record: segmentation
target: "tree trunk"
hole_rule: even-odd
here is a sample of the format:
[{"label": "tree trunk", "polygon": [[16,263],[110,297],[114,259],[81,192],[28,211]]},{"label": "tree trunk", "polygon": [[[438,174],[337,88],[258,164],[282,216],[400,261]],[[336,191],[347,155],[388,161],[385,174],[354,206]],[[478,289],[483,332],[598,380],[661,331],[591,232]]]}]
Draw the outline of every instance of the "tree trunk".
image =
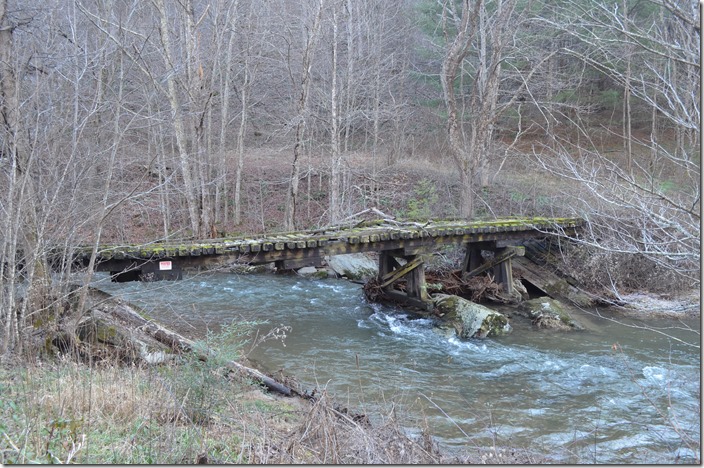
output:
[{"label": "tree trunk", "polygon": [[317,43],[323,8],[323,0],[319,0],[317,11],[311,30],[306,42],[302,60],[302,75],[300,85],[300,92],[297,109],[297,117],[290,182],[284,221],[284,229],[289,230],[296,230],[296,211],[298,199],[301,157],[305,147],[305,135],[310,87],[314,49]]},{"label": "tree trunk", "polygon": [[[8,194],[14,209],[8,215],[15,218],[12,221],[14,227],[19,229],[13,242],[7,245],[7,249],[11,250],[10,256],[14,259],[18,249],[22,250],[27,277],[27,291],[21,307],[17,309],[14,296],[5,310],[5,334],[10,336],[3,344],[3,352],[14,344],[22,346],[21,337],[27,312],[36,310],[42,307],[50,287],[50,277],[47,262],[41,244],[35,185],[31,170],[33,159],[29,143],[26,139],[29,132],[22,128],[19,89],[17,82],[16,70],[13,65],[15,60],[13,35],[14,27],[7,16],[7,5],[5,0],[0,0],[0,115],[2,119],[1,137],[4,143],[3,153],[9,158],[12,184],[12,191]],[[16,276],[15,265],[11,265],[13,269],[7,273]]]},{"label": "tree trunk", "polygon": [[[625,45],[626,61],[626,69],[624,79],[623,123],[624,145],[624,152],[626,156],[626,170],[629,175],[633,176],[632,161],[632,134],[631,111],[631,46]],[[624,28],[628,30],[628,5],[627,0],[623,0]]]},{"label": "tree trunk", "polygon": [[332,76],[331,95],[331,159],[330,204],[330,223],[334,225],[342,219],[342,194],[341,185],[342,159],[340,149],[339,133],[338,96],[337,74],[338,70],[338,36],[337,13],[335,10],[332,20],[333,37],[332,48],[332,68],[331,72]]},{"label": "tree trunk", "polygon": [[[458,76],[461,64],[469,51],[477,24],[480,10],[483,5],[483,0],[476,1],[471,9],[469,0],[462,0],[462,6],[461,23],[456,37],[447,50],[443,63],[441,77],[442,87],[447,113],[447,130],[449,149],[452,156],[460,171],[460,189],[459,214],[461,218],[470,219],[473,214],[473,195],[472,186],[474,174],[460,125],[458,106],[458,99],[455,93],[455,82]],[[447,11],[443,11],[443,18],[447,15]]]},{"label": "tree trunk", "polygon": [[248,89],[250,84],[249,59],[249,53],[245,59],[244,80],[241,90],[241,105],[242,105],[240,122],[237,139],[237,162],[235,178],[234,211],[234,219],[235,225],[239,225],[241,222],[242,209],[241,202],[241,191],[244,160],[244,139],[247,121],[248,101]]},{"label": "tree trunk", "polygon": [[[127,328],[125,335],[130,337],[136,329],[138,334],[142,333],[176,352],[194,353],[201,361],[206,361],[213,356],[211,349],[201,350],[192,340],[188,339],[177,333],[165,328],[154,322],[143,318],[130,304],[118,301],[111,297],[106,299],[102,296],[106,293],[99,292],[96,297],[101,314],[106,314],[117,320],[116,326]],[[227,361],[226,366],[244,376],[262,384],[270,390],[290,397],[293,391],[288,387],[265,375],[259,371],[234,361]]]},{"label": "tree trunk", "polygon": [[181,174],[184,182],[184,188],[190,220],[192,235],[196,237],[201,237],[201,209],[195,186],[190,159],[187,149],[187,140],[178,92],[176,87],[175,76],[176,72],[172,56],[169,32],[169,24],[164,0],[153,0],[159,14],[159,31],[163,48],[166,67],[170,70],[166,77],[169,103],[171,108],[172,118],[172,124],[176,139],[176,144],[179,157]]}]

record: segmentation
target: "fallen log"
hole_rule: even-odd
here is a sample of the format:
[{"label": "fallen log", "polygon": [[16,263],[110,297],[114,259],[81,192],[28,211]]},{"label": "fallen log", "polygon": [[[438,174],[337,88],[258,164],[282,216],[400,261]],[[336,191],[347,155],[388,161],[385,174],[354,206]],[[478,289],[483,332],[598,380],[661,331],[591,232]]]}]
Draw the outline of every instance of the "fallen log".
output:
[{"label": "fallen log", "polygon": [[[206,361],[215,354],[210,350],[204,352],[198,349],[195,342],[152,321],[146,319],[136,311],[133,307],[121,300],[109,297],[105,299],[104,293],[100,292],[102,299],[99,304],[95,307],[103,312],[109,314],[157,341],[167,346],[174,351],[194,353],[201,361]],[[240,374],[262,384],[271,391],[287,396],[293,395],[291,389],[259,371],[234,361],[227,361],[226,366]]]},{"label": "fallen log", "polygon": [[243,365],[234,361],[228,361],[227,366],[244,376],[259,382],[265,386],[270,390],[286,396],[292,396],[292,390],[288,387],[267,376],[255,369]]}]

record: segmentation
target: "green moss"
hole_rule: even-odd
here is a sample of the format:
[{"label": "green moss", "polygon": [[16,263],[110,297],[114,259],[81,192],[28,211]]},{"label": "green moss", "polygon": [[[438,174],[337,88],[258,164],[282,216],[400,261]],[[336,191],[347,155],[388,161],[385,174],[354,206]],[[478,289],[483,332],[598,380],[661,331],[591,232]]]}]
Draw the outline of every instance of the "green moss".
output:
[{"label": "green moss", "polygon": [[444,320],[455,320],[457,317],[457,312],[459,296],[449,296],[436,303],[436,310],[440,313]]},{"label": "green moss", "polygon": [[323,270],[320,270],[311,276],[316,279],[326,279],[328,278],[328,274],[327,271]]},{"label": "green moss", "polygon": [[564,280],[562,279],[553,283],[547,284],[544,287],[546,292],[552,297],[557,296],[562,296],[566,295],[569,289],[569,284]]},{"label": "green moss", "polygon": [[500,336],[506,334],[506,325],[508,324],[508,320],[505,316],[498,314],[485,318],[477,334],[482,337],[489,336],[491,337],[496,336]]},{"label": "green moss", "polygon": [[[381,239],[411,239],[427,236],[429,232],[433,235],[464,235],[463,230],[486,230],[490,232],[500,232],[504,230],[513,230],[531,226],[549,228],[557,224],[567,227],[577,227],[584,224],[584,220],[579,218],[513,217],[499,219],[474,219],[470,221],[453,219],[430,220],[422,225],[423,232],[415,225],[403,225],[404,220],[397,220],[406,230],[384,231],[383,226],[387,223],[382,219],[362,221],[353,228],[330,227],[309,231],[300,231],[285,233],[270,233],[253,238],[245,239],[242,233],[231,233],[226,237],[213,241],[203,242],[195,241],[189,242],[183,240],[146,245],[99,246],[100,256],[104,261],[111,258],[122,259],[126,254],[144,257],[163,257],[186,256],[201,253],[203,249],[222,254],[227,243],[231,246],[241,245],[254,252],[259,251],[261,243],[267,241],[276,242],[271,238],[285,236],[289,244],[295,243],[297,248],[308,248],[318,246],[317,239],[323,246],[329,239],[320,236],[327,230],[335,230],[339,237],[347,238],[351,244],[375,242]],[[433,201],[419,196],[417,201],[410,204],[408,210],[410,217],[423,220],[428,219],[428,210]],[[417,189],[419,194],[431,193],[433,189],[425,181],[420,183]],[[87,246],[77,248],[82,255],[88,255],[92,249]],[[278,239],[275,245],[276,250],[283,250],[283,243]]]},{"label": "green moss", "polygon": [[106,325],[99,321],[98,320],[97,324],[96,335],[96,339],[101,342],[110,343],[114,343],[119,335],[116,327],[112,325]]}]

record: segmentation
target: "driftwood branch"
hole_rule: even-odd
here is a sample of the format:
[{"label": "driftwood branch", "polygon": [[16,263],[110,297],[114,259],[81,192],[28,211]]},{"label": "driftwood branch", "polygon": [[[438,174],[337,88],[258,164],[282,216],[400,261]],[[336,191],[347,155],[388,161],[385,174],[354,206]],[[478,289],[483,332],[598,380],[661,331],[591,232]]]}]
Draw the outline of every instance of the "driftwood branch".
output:
[{"label": "driftwood branch", "polygon": [[361,211],[345,218],[340,223],[344,223],[350,220],[353,220],[364,214],[371,212],[379,216],[386,221],[393,222],[394,217],[382,212],[376,208],[372,207]]}]

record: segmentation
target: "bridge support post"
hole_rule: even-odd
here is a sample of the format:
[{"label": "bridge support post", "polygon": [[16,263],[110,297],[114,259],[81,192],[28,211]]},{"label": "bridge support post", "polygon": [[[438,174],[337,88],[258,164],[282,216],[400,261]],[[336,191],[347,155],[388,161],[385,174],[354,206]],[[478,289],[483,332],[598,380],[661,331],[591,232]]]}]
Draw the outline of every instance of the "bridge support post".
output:
[{"label": "bridge support post", "polygon": [[[421,255],[398,255],[407,261],[403,266],[395,259],[393,251],[381,251],[379,254],[379,277],[380,285],[383,290],[385,295],[391,298],[425,310],[429,310],[432,304],[427,292],[427,287],[425,279],[424,260]],[[406,278],[406,293],[393,289],[393,283],[403,278]]]},{"label": "bridge support post", "polygon": [[496,241],[485,241],[483,242],[471,242],[466,244],[466,250],[462,266],[462,276],[467,278],[473,275],[469,274],[481,267],[484,262],[483,258],[481,254],[482,250],[494,251],[496,248]]},{"label": "bridge support post", "polygon": [[[467,249],[463,263],[462,270],[463,280],[488,270],[492,270],[496,283],[501,283],[506,293],[510,295],[513,294],[513,284],[512,265],[511,258],[517,255],[522,257],[525,253],[525,249],[521,246],[512,246],[497,248],[495,242],[484,242],[480,243],[471,243],[467,244]],[[484,262],[481,256],[481,250],[490,250],[494,252],[494,258]]]},{"label": "bridge support post", "polygon": [[427,287],[425,279],[424,262],[422,257],[413,255],[415,256],[407,257],[408,263],[414,262],[418,259],[421,260],[418,266],[413,269],[406,275],[407,285],[406,289],[408,296],[421,301],[426,302],[430,301],[427,291]]},{"label": "bridge support post", "polygon": [[390,251],[381,251],[379,254],[379,278],[382,278],[386,276],[394,270],[400,267],[400,265],[393,256]]},{"label": "bridge support post", "polygon": [[509,252],[508,248],[503,248],[495,250],[495,256],[500,257],[507,256],[507,258],[493,268],[496,283],[501,283],[505,292],[511,296],[513,293],[513,288],[512,262],[511,258],[513,255],[506,256]]}]

